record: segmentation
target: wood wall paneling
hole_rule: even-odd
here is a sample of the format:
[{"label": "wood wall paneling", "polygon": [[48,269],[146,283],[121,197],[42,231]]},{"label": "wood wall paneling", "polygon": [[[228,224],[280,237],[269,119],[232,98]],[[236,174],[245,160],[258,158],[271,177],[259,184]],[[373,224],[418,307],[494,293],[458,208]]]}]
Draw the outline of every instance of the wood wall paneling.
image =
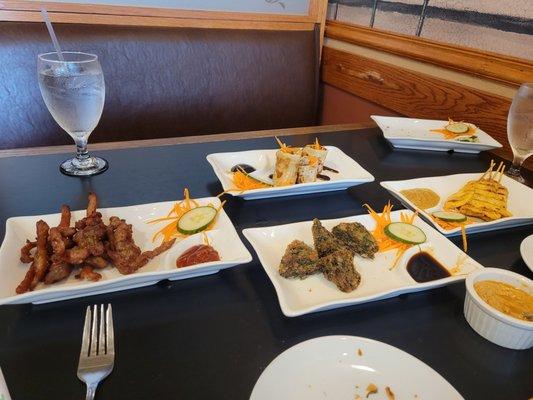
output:
[{"label": "wood wall paneling", "polygon": [[324,125],[328,125],[352,123],[372,123],[370,115],[397,116],[402,116],[401,114],[355,95],[352,94],[328,84],[322,84],[321,90],[322,96],[320,122]]},{"label": "wood wall paneling", "polygon": [[515,85],[533,81],[533,62],[528,60],[435,41],[418,37],[390,32],[374,28],[370,28],[332,21],[327,21],[326,26],[325,36],[331,38],[366,47],[391,53],[409,58],[434,64],[446,68],[450,68],[505,83]]},{"label": "wood wall paneling", "polygon": [[496,153],[508,159],[512,158],[506,135],[506,126],[507,116],[510,105],[510,99],[490,94],[455,83],[412,71],[357,55],[330,48],[324,46],[322,60],[322,80],[326,83],[395,111],[406,116],[433,119],[446,119],[450,117],[456,120],[464,120],[474,123],[504,145],[503,149],[495,150]]}]

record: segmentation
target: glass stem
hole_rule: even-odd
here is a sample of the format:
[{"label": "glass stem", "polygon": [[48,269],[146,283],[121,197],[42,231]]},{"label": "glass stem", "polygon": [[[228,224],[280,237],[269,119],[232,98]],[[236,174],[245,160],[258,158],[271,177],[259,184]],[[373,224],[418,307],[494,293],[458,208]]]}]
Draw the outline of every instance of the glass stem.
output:
[{"label": "glass stem", "polygon": [[85,138],[81,139],[76,139],[75,144],[76,142],[76,150],[77,154],[76,156],[79,161],[82,162],[86,161],[89,157],[89,154],[87,148],[87,140],[88,139]]},{"label": "glass stem", "polygon": [[513,156],[513,160],[512,165],[509,169],[508,171],[508,175],[512,176],[517,177],[521,176],[520,171],[522,163],[523,165],[524,158],[516,155],[515,153]]}]

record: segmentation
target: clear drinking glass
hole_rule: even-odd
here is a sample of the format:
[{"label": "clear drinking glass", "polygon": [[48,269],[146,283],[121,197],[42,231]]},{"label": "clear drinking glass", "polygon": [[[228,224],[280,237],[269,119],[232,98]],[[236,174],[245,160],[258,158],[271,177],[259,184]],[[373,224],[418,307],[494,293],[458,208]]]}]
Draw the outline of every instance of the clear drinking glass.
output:
[{"label": "clear drinking glass", "polygon": [[107,161],[98,157],[90,156],[87,150],[88,137],[99,122],[103,109],[105,97],[105,84],[100,64],[96,55],[77,52],[62,52],[64,61],[60,60],[56,52],[39,54],[37,68],[40,88],[45,104],[55,120],[75,141],[77,152],[76,157],[63,162],[60,167],[62,173],[73,176],[91,176],[105,171],[108,167]]},{"label": "clear drinking glass", "polygon": [[524,83],[519,89],[514,97],[509,111],[507,125],[507,133],[509,142],[513,152],[513,163],[511,167],[507,172],[508,176],[522,183],[526,182],[519,171],[523,163],[529,156],[533,154],[533,83]]}]

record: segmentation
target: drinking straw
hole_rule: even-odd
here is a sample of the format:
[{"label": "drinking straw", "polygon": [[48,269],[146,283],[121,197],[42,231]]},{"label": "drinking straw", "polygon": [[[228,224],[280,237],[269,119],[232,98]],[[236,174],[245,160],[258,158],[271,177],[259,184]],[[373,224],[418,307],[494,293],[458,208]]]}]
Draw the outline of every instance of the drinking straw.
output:
[{"label": "drinking straw", "polygon": [[54,46],[56,51],[58,55],[59,60],[63,62],[65,61],[57,38],[46,9],[42,8],[41,12],[49,33]]}]

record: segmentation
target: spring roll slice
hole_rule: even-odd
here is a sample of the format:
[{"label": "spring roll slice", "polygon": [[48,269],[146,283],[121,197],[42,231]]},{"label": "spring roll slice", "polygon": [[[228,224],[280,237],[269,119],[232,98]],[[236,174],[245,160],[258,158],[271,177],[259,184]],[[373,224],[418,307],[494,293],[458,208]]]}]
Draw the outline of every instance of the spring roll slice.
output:
[{"label": "spring roll slice", "polygon": [[316,172],[320,173],[323,169],[323,167],[328,151],[325,147],[320,147],[320,149],[318,149],[313,145],[307,145],[303,150],[303,155],[305,156],[309,156],[316,157],[318,160],[318,171]]},{"label": "spring roll slice", "polygon": [[319,161],[317,157],[310,156],[305,156],[301,158],[299,167],[298,168],[298,174],[297,183],[304,183],[315,182],[317,179],[318,169],[319,165]]},{"label": "spring roll slice", "polygon": [[296,183],[298,174],[298,169],[301,156],[299,152],[294,153],[281,150],[276,151],[276,161],[275,170],[273,178],[274,184],[276,186],[284,186],[293,185]]}]

